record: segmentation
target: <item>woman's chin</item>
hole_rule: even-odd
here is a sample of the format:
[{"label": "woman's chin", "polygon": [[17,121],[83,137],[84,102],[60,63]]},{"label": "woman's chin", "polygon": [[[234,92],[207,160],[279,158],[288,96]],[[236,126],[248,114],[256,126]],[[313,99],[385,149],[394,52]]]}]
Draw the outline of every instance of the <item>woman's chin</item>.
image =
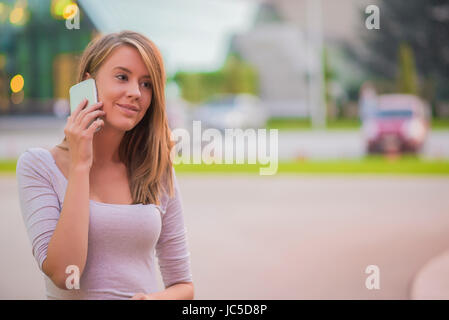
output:
[{"label": "woman's chin", "polygon": [[103,128],[107,130],[110,129],[121,131],[127,131],[132,130],[135,126],[135,124],[133,120],[131,119],[123,119],[122,117],[122,119],[105,122]]}]

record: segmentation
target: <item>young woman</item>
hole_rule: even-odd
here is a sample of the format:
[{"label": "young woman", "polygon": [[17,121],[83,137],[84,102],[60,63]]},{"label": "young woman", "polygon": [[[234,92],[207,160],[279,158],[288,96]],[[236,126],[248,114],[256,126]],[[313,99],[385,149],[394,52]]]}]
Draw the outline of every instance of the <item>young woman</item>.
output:
[{"label": "young woman", "polygon": [[[166,115],[164,95],[165,73],[161,53],[151,40],[136,32],[124,31],[95,38],[87,47],[80,60],[78,81],[95,78],[99,102],[86,107],[87,101],[82,102],[68,118],[64,129],[65,137],[63,142],[50,150],[42,148],[30,148],[19,157],[16,168],[21,209],[34,255],[45,277],[48,299],[193,299],[194,293],[180,194],[170,155],[172,144]],[[155,252],[165,289],[158,292],[155,264]],[[101,118],[89,125],[97,116]]]}]

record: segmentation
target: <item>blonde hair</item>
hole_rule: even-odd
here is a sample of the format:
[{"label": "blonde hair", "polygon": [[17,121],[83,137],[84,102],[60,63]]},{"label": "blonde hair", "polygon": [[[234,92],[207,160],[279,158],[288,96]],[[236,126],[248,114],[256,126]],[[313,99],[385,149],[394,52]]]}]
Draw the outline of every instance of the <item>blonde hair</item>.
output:
[{"label": "blonde hair", "polygon": [[[121,32],[98,36],[88,44],[81,57],[78,69],[78,82],[83,81],[86,71],[94,77],[105,60],[111,53],[113,49],[123,45],[129,45],[135,47],[139,52],[148,70],[151,79],[152,89],[152,98],[151,103],[145,115],[133,129],[126,132],[119,146],[119,152],[120,160],[126,165],[129,179],[129,184],[134,204],[142,203],[147,204],[160,204],[159,199],[163,192],[168,192],[171,197],[174,193],[172,164],[170,153],[174,143],[170,138],[170,130],[168,124],[165,107],[165,71],[161,53],[154,43],[146,37],[139,33],[125,30]],[[66,136],[61,144],[67,141]]]}]

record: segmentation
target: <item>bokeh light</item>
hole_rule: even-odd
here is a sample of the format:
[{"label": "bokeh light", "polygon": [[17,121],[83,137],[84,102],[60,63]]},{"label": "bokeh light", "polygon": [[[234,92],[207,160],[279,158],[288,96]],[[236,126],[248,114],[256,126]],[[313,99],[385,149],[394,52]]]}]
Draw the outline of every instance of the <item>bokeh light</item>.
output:
[{"label": "bokeh light", "polygon": [[24,79],[22,75],[18,74],[11,79],[10,86],[13,93],[16,93],[22,90],[24,86]]},{"label": "bokeh light", "polygon": [[63,15],[64,19],[71,19],[77,14],[78,10],[78,6],[75,4],[71,3],[65,7],[63,11]]},{"label": "bokeh light", "polygon": [[[27,8],[27,1],[18,1],[15,5],[13,9],[9,12],[9,20],[11,24],[18,26],[22,26],[26,24],[29,19],[29,15],[30,15],[29,11]],[[6,12],[5,8],[2,9],[4,10],[6,14]],[[2,16],[1,12],[0,11],[0,16]]]},{"label": "bokeh light", "polygon": [[68,6],[70,5],[74,5],[77,6],[70,0],[52,0],[51,5],[51,15],[56,19],[65,19],[64,16],[65,11]]},{"label": "bokeh light", "polygon": [[9,19],[12,24],[20,24],[21,22],[24,18],[24,9],[20,7],[16,7],[11,11]]}]

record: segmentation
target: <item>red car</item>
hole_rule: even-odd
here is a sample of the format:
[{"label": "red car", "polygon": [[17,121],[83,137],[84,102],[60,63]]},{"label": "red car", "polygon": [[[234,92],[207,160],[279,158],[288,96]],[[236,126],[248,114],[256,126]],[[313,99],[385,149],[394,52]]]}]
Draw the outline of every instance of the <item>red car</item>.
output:
[{"label": "red car", "polygon": [[363,124],[363,129],[367,150],[370,153],[409,152],[414,153],[419,151],[424,144],[429,128],[429,107],[424,101],[414,95],[396,94],[387,94],[378,96],[377,101],[377,108],[365,120]]}]

